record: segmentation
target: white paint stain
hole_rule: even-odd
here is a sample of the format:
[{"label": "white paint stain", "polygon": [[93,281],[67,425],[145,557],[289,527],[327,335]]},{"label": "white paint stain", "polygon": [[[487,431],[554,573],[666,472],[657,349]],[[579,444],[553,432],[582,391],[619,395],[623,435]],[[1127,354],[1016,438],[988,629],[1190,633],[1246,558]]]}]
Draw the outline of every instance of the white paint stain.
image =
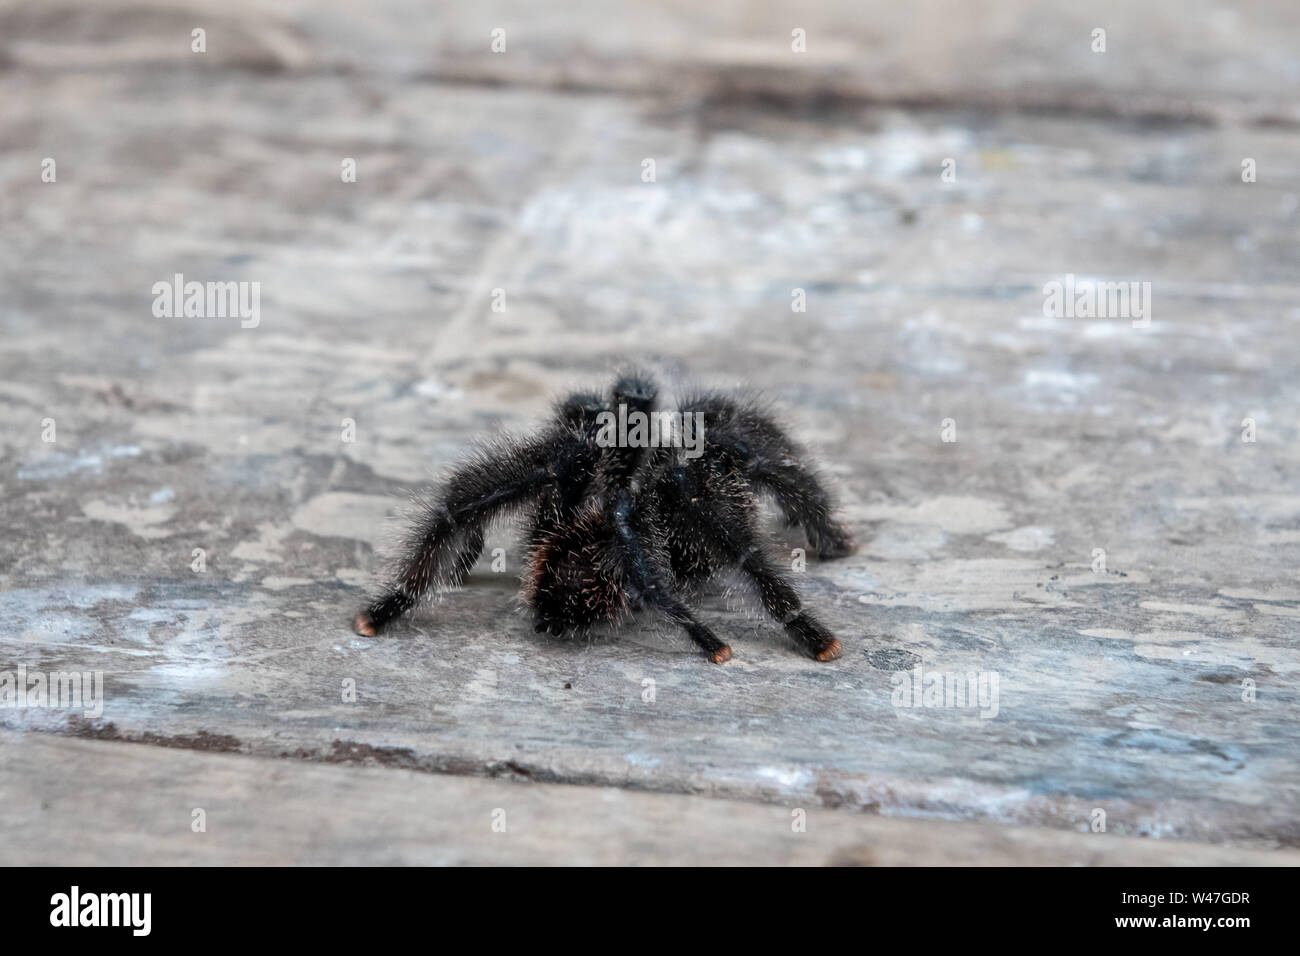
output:
[{"label": "white paint stain", "polygon": [[787,768],[768,766],[757,769],[757,776],[774,781],[784,788],[793,789],[811,785],[815,779],[814,775],[808,771],[791,767]]},{"label": "white paint stain", "polygon": [[295,510],[291,518],[294,526],[315,535],[326,537],[339,537],[365,541],[375,546],[384,536],[387,517],[396,504],[390,497],[354,493],[330,492],[314,497]]},{"label": "white paint stain", "polygon": [[142,538],[155,539],[169,537],[173,532],[157,527],[171,520],[175,513],[175,508],[170,505],[161,505],[146,507],[137,507],[130,505],[115,505],[98,499],[84,503],[81,510],[86,516],[94,520],[125,525],[132,534]]},{"label": "white paint stain", "polygon": [[1054,530],[1048,527],[1038,526],[1024,526],[1011,531],[988,536],[988,540],[1004,544],[1009,549],[1022,552],[1036,552],[1051,546],[1054,542]]},{"label": "white paint stain", "polygon": [[278,563],[283,559],[280,550],[282,540],[294,530],[291,525],[274,522],[261,522],[257,527],[259,537],[241,542],[231,550],[231,556],[241,560],[266,563]]},{"label": "white paint stain", "polygon": [[919,525],[935,526],[951,534],[984,534],[1008,528],[1013,522],[1002,503],[989,499],[967,496],[954,496],[940,495],[913,505],[882,504],[865,506],[861,510],[863,518],[870,521],[889,520]]}]

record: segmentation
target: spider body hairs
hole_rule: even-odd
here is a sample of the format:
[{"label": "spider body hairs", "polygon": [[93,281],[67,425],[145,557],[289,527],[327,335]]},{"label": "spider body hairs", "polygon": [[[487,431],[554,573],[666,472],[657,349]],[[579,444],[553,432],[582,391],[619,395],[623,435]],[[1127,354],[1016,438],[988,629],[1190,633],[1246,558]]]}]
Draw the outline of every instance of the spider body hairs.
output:
[{"label": "spider body hairs", "polygon": [[[607,394],[576,392],[556,404],[552,420],[529,438],[501,438],[478,447],[420,507],[386,589],[354,616],[355,632],[373,637],[432,591],[462,583],[483,549],[486,526],[507,513],[527,510],[531,518],[522,593],[538,631],[583,633],[598,624],[625,621],[634,610],[651,609],[685,631],[714,664],[729,660],[732,650],[688,607],[686,596],[723,571],[738,570],[749,582],[763,608],[806,653],[823,662],[840,656],[841,644],[803,605],[788,573],[772,557],[760,525],[759,497],[771,496],[789,524],[801,526],[811,547],[825,560],[852,552],[854,539],[834,517],[830,495],[804,455],[757,401],[707,391],[684,399],[675,413],[656,410],[657,387],[646,374],[621,375]],[[624,433],[625,423],[682,423],[667,441],[647,441],[645,427]],[[620,422],[620,435],[613,441],[614,421]]]}]

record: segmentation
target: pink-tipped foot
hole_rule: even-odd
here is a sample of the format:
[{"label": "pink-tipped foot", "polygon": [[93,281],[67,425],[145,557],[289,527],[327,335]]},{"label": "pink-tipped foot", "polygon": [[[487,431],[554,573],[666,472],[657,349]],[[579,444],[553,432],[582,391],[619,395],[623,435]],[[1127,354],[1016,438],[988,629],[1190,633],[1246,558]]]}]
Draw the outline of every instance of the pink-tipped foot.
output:
[{"label": "pink-tipped foot", "polygon": [[369,616],[365,611],[360,611],[355,616],[353,622],[354,631],[359,635],[372,637],[376,635],[376,629],[373,622]]},{"label": "pink-tipped foot", "polygon": [[732,654],[731,649],[728,645],[724,645],[710,654],[710,662],[717,664],[721,664],[726,662],[731,659]]},{"label": "pink-tipped foot", "polygon": [[816,659],[820,661],[830,661],[839,657],[841,653],[841,645],[838,639],[831,639],[831,641],[815,654]]}]

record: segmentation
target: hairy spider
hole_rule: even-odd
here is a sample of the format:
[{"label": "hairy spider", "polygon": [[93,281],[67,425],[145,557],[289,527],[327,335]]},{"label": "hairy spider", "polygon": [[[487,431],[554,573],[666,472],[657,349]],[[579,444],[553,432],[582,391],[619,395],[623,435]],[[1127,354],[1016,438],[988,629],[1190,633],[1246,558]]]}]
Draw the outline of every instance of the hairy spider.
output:
[{"label": "hairy spider", "polygon": [[[482,551],[486,524],[510,510],[532,509],[522,594],[539,632],[587,631],[595,623],[625,621],[631,611],[649,606],[683,629],[715,664],[729,660],[732,650],[686,606],[684,595],[725,569],[738,569],[749,579],[763,607],[807,653],[824,662],[840,655],[840,642],[803,607],[790,578],[768,554],[758,523],[758,494],[770,494],[791,525],[799,525],[821,558],[842,557],[853,549],[853,539],[833,516],[828,493],[797,447],[756,400],[706,391],[682,402],[676,414],[655,411],[656,385],[643,373],[620,376],[607,396],[578,392],[556,404],[554,419],[531,438],[502,438],[479,447],[421,507],[386,590],[354,616],[355,632],[370,637],[416,605],[430,590],[460,584]],[[683,427],[649,442],[643,423],[656,420],[666,425],[679,420]]]}]

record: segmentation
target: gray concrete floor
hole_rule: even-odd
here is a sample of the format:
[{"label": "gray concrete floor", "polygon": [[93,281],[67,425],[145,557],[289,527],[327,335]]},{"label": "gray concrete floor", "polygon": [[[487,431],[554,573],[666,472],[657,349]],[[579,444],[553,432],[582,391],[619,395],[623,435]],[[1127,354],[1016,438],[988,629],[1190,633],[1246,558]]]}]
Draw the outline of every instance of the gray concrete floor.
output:
[{"label": "gray concrete floor", "polygon": [[[813,18],[793,4],[590,4],[557,21],[520,2],[447,7],[388,0],[360,18],[343,3],[42,5],[0,1],[0,288],[0,607],[0,670],[103,672],[104,711],[0,707],[2,823],[9,833],[39,829],[85,862],[503,862],[514,852],[412,824],[367,842],[369,805],[400,819],[424,798],[479,820],[507,806],[606,807],[603,835],[558,824],[516,858],[622,862],[899,862],[916,845],[916,862],[1294,862],[1300,841],[1297,700],[1300,542],[1297,211],[1300,175],[1296,14],[1265,4],[1110,4],[1083,13],[1066,4],[827,5]],[[400,502],[485,431],[528,428],[566,386],[599,383],[624,358],[639,358],[669,383],[762,384],[827,465],[861,549],[843,562],[808,561],[802,587],[846,645],[830,666],[796,657],[779,631],[722,588],[703,607],[737,655],[719,669],[651,620],[588,646],[543,640],[516,607],[514,528],[494,529],[508,573],[480,564],[467,586],[378,640],[356,638],[346,624],[373,578]],[[1151,283],[1151,320],[1045,317],[1043,285],[1066,276]],[[261,320],[155,317],[152,286],[173,277],[261,283]],[[915,668],[998,677],[997,716],[962,707],[896,707],[894,674]],[[817,837],[796,849],[769,849],[795,808],[815,814]],[[185,819],[210,804],[227,823],[197,850]],[[135,780],[138,815],[116,799],[75,801],[67,790],[115,793]],[[736,823],[734,839],[708,841],[719,814]],[[808,30],[808,53],[789,52],[792,28]],[[193,28],[206,28],[207,53],[189,52]],[[487,49],[496,26],[508,30],[505,54]],[[1088,48],[1097,25],[1107,27],[1107,53]],[[16,862],[41,859],[5,840]]]}]

